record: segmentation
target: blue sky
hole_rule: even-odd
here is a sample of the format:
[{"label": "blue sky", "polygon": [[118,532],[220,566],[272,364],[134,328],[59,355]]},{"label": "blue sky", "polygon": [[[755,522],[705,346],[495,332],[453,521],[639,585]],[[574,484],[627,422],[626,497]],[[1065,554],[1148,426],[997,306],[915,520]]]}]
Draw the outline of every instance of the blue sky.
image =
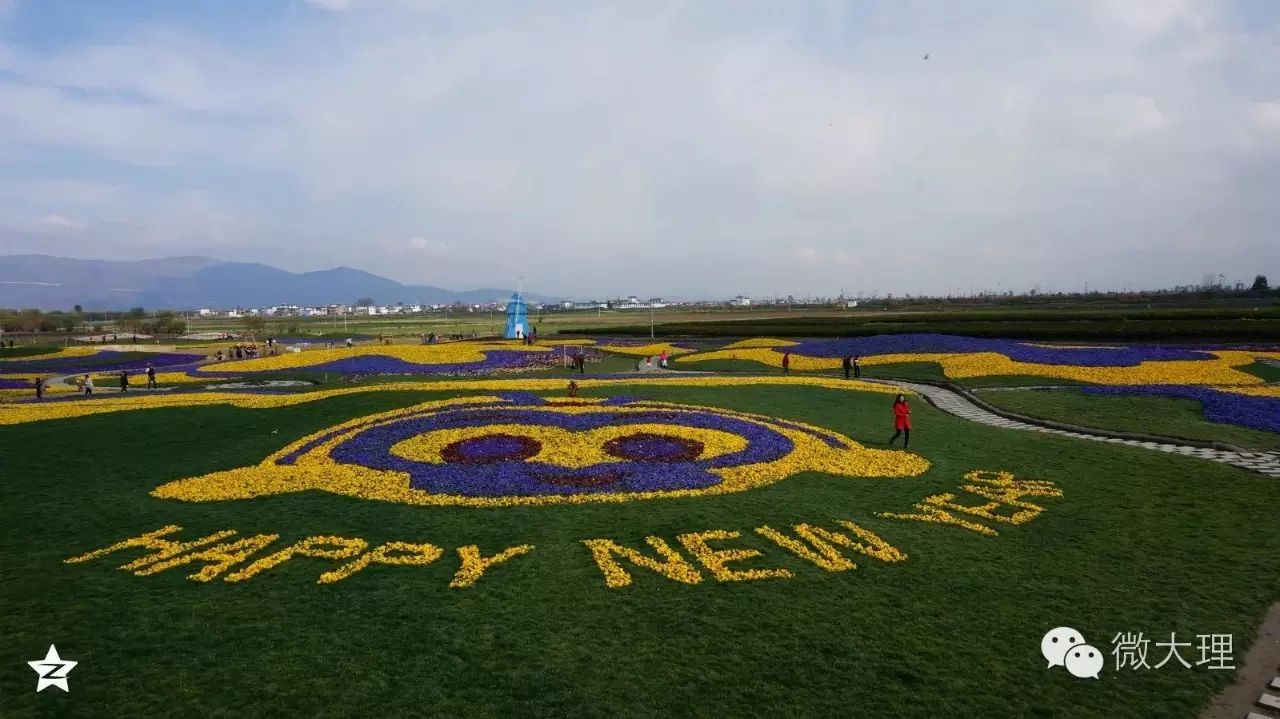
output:
[{"label": "blue sky", "polygon": [[1197,282],[1208,272],[1247,281],[1256,273],[1280,270],[1280,3],[1165,0],[790,2],[446,2],[439,0],[130,1],[0,0],[0,252],[129,259],[193,253],[304,270],[347,264],[409,282],[458,288],[515,284],[566,296],[903,293],[1032,288],[1155,287]]}]

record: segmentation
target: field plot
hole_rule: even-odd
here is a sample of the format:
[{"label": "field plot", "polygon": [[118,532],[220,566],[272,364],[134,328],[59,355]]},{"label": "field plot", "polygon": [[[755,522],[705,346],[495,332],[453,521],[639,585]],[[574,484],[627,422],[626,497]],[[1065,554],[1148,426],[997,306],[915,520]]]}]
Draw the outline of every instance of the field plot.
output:
[{"label": "field plot", "polygon": [[[52,711],[105,715],[254,714],[360,714],[373,705],[389,715],[849,714],[900,717],[936,714],[997,717],[1193,716],[1234,678],[1231,668],[1212,669],[1193,645],[1179,662],[1139,672],[1112,666],[1112,641],[1126,631],[1153,637],[1231,635],[1239,664],[1267,607],[1280,595],[1280,577],[1259,570],[1280,551],[1277,480],[1230,466],[1137,448],[988,426],[947,414],[907,391],[914,426],[910,447],[892,446],[894,383],[845,380],[826,367],[844,348],[755,341],[737,347],[658,345],[593,338],[574,345],[600,354],[599,372],[576,374],[559,367],[494,368],[489,358],[513,347],[459,343],[437,355],[400,355],[397,360],[488,363],[479,375],[400,375],[400,363],[372,377],[336,361],[393,356],[378,344],[176,368],[178,373],[248,378],[327,365],[353,380],[291,389],[221,389],[176,383],[170,391],[1,403],[0,542],[10,550],[0,572],[6,603],[0,626],[13,655],[0,675],[4,716],[40,716]],[[1021,356],[1039,350],[1005,347],[1004,360],[1084,371],[1168,373],[1161,365],[1199,363],[1211,379],[1255,358],[1196,350],[1196,356],[1107,355],[1132,365],[1087,365],[1097,354]],[[635,371],[646,352],[680,353],[676,366],[697,367],[699,354],[790,350],[819,366],[785,376],[762,354],[764,373]],[[1106,658],[1097,680],[1046,667],[1040,639],[1060,625],[1078,629]],[[77,665],[72,694],[32,693],[27,662],[51,644]],[[1250,383],[1212,390],[1269,401],[1272,387],[1244,372]],[[1228,426],[1237,441],[1273,447],[1265,430]],[[1097,402],[1188,402],[1178,398],[1079,395]],[[1186,411],[1175,429],[1220,427]],[[50,354],[46,362],[102,361],[102,356]],[[1046,392],[1003,390],[984,397],[1056,397]]]}]

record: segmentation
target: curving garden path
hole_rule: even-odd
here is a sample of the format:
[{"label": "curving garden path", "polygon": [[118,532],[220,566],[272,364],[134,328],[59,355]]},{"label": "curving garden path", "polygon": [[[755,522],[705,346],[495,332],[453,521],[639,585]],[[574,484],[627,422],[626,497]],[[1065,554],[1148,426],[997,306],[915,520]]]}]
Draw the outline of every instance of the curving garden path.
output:
[{"label": "curving garden path", "polygon": [[1280,452],[1260,452],[1233,451],[1173,443],[1120,438],[1100,432],[1072,431],[1037,425],[1002,416],[977,405],[960,393],[943,387],[906,381],[863,379],[867,381],[893,385],[916,392],[940,410],[964,419],[1002,428],[1025,430],[1137,447],[1209,460],[1274,477],[1280,478]]}]

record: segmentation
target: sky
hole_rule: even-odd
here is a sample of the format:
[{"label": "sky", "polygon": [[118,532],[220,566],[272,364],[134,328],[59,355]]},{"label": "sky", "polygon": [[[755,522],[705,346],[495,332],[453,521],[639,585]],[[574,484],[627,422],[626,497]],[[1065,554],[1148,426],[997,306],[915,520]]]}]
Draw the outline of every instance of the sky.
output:
[{"label": "sky", "polygon": [[135,259],[195,254],[303,271],[346,264],[404,282],[453,288],[514,286],[566,297],[896,294],[1165,287],[1198,282],[1208,272],[1247,282],[1260,272],[1280,276],[1280,4],[1272,1],[1088,0],[539,1],[349,0],[0,0],[0,254],[37,253],[86,258]]}]

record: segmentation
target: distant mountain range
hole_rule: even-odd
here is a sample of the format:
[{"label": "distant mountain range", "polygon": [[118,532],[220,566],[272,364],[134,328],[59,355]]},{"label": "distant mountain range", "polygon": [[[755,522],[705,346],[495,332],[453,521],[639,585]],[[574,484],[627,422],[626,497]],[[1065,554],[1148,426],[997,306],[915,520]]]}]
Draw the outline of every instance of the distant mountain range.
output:
[{"label": "distant mountain range", "polygon": [[[257,307],[282,304],[308,305],[351,304],[366,297],[381,305],[422,303],[434,304],[491,302],[509,297],[512,290],[491,288],[457,291],[423,285],[407,285],[348,266],[296,274],[263,264],[227,262],[204,257],[179,257],[133,261],[86,260],[39,255],[0,255],[0,308],[69,309],[78,304],[86,310],[122,310],[132,308],[192,310],[200,308]],[[534,302],[553,302],[559,299],[526,292],[526,298]]]}]

